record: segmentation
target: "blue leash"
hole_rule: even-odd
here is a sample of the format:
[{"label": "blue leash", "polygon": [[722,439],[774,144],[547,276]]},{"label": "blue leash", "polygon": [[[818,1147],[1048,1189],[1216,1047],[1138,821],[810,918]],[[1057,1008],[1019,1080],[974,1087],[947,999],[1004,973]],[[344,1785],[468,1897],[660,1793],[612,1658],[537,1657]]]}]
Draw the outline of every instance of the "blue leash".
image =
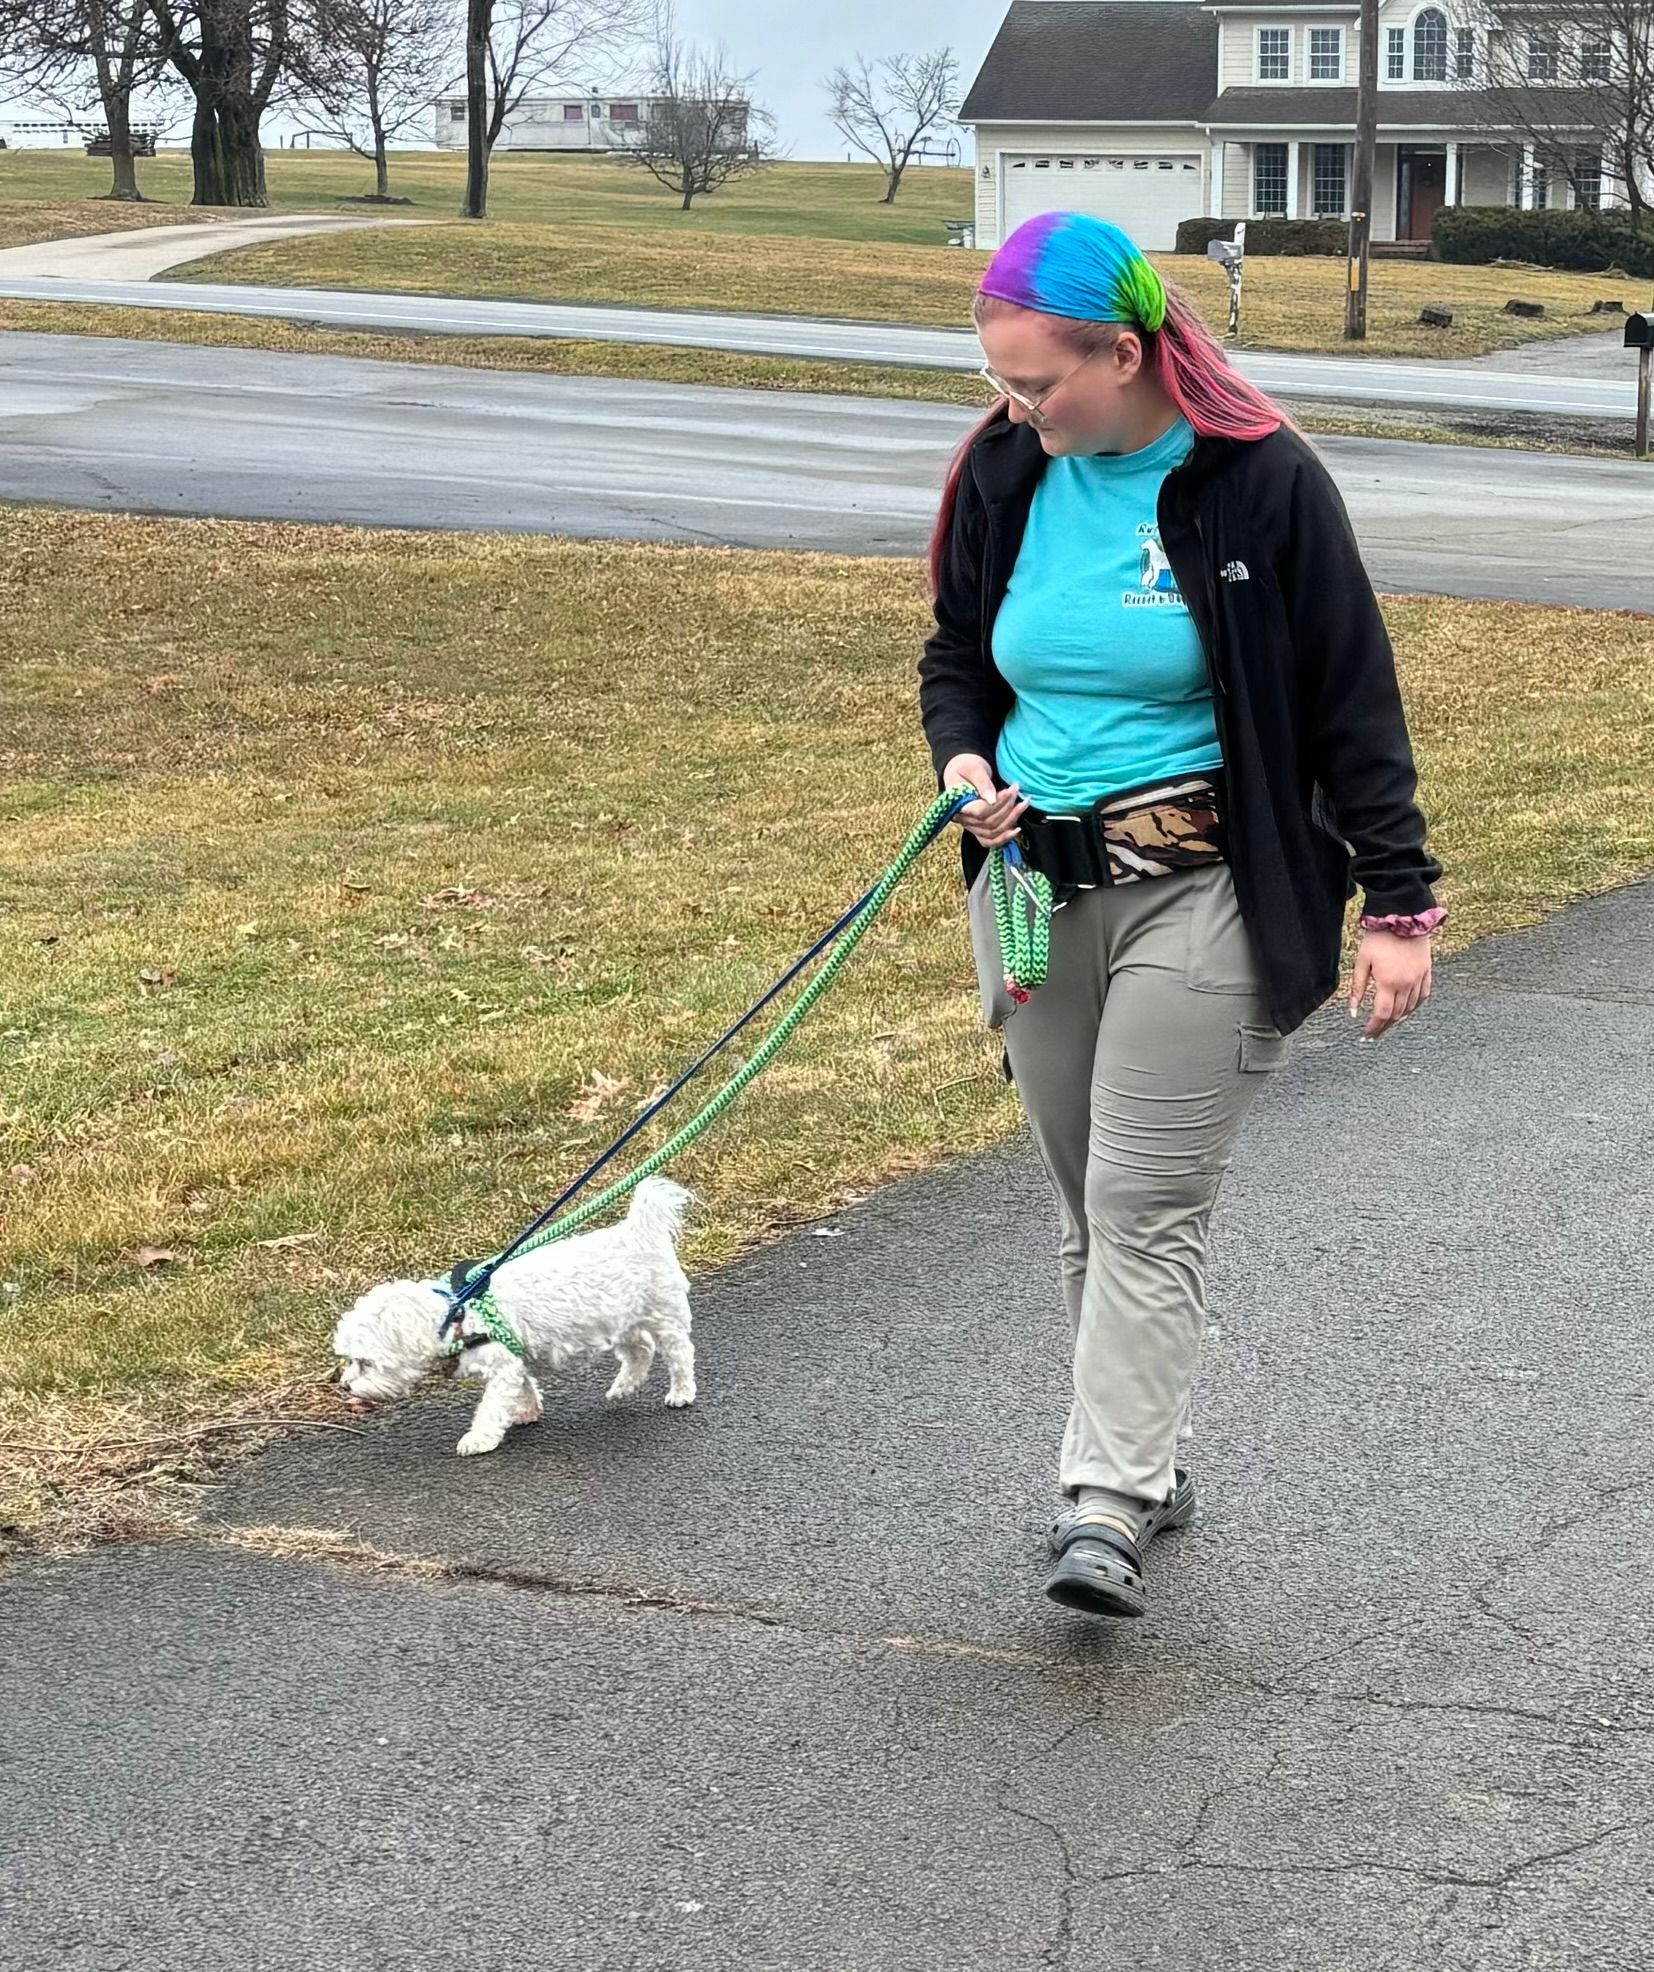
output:
[{"label": "blue leash", "polygon": [[[451,1303],[438,1332],[441,1340],[460,1319],[465,1305],[486,1290],[496,1269],[508,1261],[541,1230],[657,1116],[722,1051],[825,950],[858,918],[880,886],[876,882],[730,1027],[697,1058],[660,1097],[650,1104],[574,1181],[503,1250],[453,1288]],[[975,793],[963,796],[939,817],[924,841],[928,847],[963,808],[979,798]]]}]

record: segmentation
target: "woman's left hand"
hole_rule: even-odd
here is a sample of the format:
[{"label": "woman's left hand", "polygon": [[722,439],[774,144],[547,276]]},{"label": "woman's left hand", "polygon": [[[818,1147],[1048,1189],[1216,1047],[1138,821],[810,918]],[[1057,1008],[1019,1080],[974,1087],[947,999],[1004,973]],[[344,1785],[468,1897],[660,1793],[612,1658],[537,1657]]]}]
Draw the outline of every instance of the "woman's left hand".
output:
[{"label": "woman's left hand", "polygon": [[1355,966],[1349,1004],[1350,1017],[1358,1019],[1362,1003],[1371,992],[1373,1003],[1372,1015],[1363,1031],[1363,1039],[1374,1040],[1411,1014],[1430,997],[1432,981],[1432,951],[1429,937],[1404,938],[1385,931],[1368,931],[1363,934]]}]

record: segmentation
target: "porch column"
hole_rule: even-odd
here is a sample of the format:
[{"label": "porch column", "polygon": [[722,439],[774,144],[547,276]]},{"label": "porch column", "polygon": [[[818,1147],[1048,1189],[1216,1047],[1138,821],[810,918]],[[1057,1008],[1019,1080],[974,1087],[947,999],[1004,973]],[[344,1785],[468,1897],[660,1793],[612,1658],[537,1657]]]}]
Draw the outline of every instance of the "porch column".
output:
[{"label": "porch column", "polygon": [[1455,141],[1448,141],[1446,145],[1446,188],[1447,202],[1451,207],[1462,204],[1462,189],[1460,173],[1460,145]]},{"label": "porch column", "polygon": [[1214,217],[1222,217],[1224,213],[1224,184],[1225,144],[1221,141],[1212,143],[1210,161],[1210,214]]},{"label": "porch column", "polygon": [[1517,190],[1517,205],[1519,209],[1526,210],[1532,209],[1534,178],[1535,147],[1525,143],[1521,148],[1519,170],[1520,174]]},{"label": "porch column", "polygon": [[1287,146],[1287,201],[1286,216],[1288,220],[1297,220],[1300,215],[1300,188],[1299,184],[1301,147],[1298,140],[1290,140]]}]

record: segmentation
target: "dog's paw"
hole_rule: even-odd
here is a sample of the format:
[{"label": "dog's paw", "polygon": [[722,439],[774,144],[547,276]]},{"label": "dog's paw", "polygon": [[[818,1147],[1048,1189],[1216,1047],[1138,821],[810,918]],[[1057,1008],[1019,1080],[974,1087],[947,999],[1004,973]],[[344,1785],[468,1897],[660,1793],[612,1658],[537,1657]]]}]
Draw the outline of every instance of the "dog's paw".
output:
[{"label": "dog's paw", "polygon": [[459,1440],[456,1449],[459,1456],[474,1456],[489,1453],[497,1449],[502,1441],[500,1437],[490,1432],[471,1429]]},{"label": "dog's paw", "polygon": [[530,1426],[539,1422],[542,1415],[542,1405],[540,1399],[532,1398],[521,1404],[513,1414],[512,1423],[514,1427]]},{"label": "dog's paw", "polygon": [[692,1406],[696,1400],[697,1390],[693,1383],[683,1388],[670,1389],[664,1400],[667,1407],[676,1408],[686,1408]]},{"label": "dog's paw", "polygon": [[616,1403],[636,1394],[641,1387],[640,1383],[622,1374],[611,1384],[605,1395],[605,1402]]}]

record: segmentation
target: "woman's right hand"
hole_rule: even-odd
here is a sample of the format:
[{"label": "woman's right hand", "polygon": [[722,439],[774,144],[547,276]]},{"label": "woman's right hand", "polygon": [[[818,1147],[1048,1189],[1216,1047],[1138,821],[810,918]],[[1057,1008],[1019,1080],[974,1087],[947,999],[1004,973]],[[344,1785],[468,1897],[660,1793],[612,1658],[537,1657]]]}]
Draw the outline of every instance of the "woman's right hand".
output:
[{"label": "woman's right hand", "polygon": [[956,819],[985,849],[1001,848],[1015,838],[1019,821],[1030,805],[1014,784],[1002,790],[997,789],[992,765],[982,756],[964,753],[948,761],[942,776],[944,788],[968,784],[982,798],[961,810]]}]

